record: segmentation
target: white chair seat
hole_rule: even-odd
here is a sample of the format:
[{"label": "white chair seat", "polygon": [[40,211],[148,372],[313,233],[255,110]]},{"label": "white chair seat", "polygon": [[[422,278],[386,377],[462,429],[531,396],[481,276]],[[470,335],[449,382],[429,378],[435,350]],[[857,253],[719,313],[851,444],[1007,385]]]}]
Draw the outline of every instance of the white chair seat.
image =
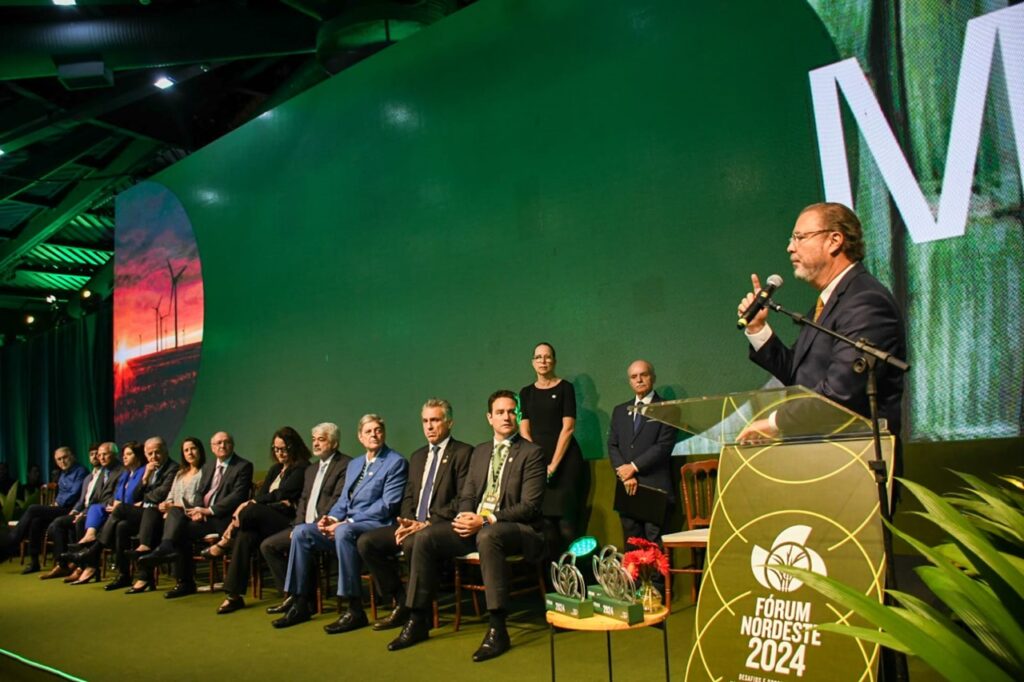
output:
[{"label": "white chair seat", "polygon": [[707,543],[709,534],[709,528],[701,528],[699,529],[689,530],[668,534],[662,536],[662,542],[667,544],[678,543],[700,542]]},{"label": "white chair seat", "polygon": [[480,556],[479,552],[473,552],[468,554],[458,557],[458,559],[463,560],[479,560]]}]

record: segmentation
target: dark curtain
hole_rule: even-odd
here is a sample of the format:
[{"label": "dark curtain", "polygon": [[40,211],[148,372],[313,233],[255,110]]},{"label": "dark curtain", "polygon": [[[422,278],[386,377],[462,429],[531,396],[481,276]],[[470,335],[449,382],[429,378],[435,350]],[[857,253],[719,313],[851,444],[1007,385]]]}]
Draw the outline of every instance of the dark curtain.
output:
[{"label": "dark curtain", "polygon": [[66,445],[71,447],[79,461],[88,466],[88,443],[113,439],[113,376],[112,303],[109,299],[97,311],[76,320],[68,320],[55,329],[0,348],[0,461],[7,462],[13,479],[24,481],[31,465],[38,464],[42,468],[44,481],[48,479],[53,466],[52,453],[59,446]]}]

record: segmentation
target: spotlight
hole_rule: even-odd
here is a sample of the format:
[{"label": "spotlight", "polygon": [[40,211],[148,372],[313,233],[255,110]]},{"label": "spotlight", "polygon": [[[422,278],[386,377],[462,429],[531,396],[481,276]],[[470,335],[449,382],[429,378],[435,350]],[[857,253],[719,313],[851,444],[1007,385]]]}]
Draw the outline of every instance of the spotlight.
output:
[{"label": "spotlight", "polygon": [[89,299],[92,295],[92,294],[91,290],[87,289],[83,289],[81,292],[81,298],[84,299]]},{"label": "spotlight", "polygon": [[154,82],[154,86],[162,90],[165,90],[171,87],[175,84],[174,80],[170,78],[165,76],[161,76]]},{"label": "spotlight", "polygon": [[76,0],[52,0],[53,5],[58,6],[76,6]]},{"label": "spotlight", "polygon": [[1,147],[0,149],[0,156],[3,156],[5,153],[3,149]]},{"label": "spotlight", "polygon": [[55,295],[51,294],[45,297],[45,299],[46,303],[51,304],[51,305],[57,302],[57,298]]},{"label": "spotlight", "polygon": [[592,536],[583,536],[573,541],[570,546],[568,551],[574,554],[578,558],[584,558],[593,553],[597,546],[597,539]]},{"label": "spotlight", "polygon": [[36,320],[36,319],[33,315],[29,314],[25,316],[25,323],[30,326],[34,324]]}]

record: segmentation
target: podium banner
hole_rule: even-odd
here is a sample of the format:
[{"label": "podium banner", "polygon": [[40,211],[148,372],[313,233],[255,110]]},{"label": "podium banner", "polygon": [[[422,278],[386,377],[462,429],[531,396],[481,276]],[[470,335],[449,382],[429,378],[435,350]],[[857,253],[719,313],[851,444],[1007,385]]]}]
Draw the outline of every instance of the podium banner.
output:
[{"label": "podium banner", "polygon": [[[871,438],[832,435],[813,441],[782,441],[756,446],[724,445],[719,462],[717,495],[711,522],[705,570],[696,612],[696,640],[687,664],[687,681],[762,682],[785,680],[875,680],[879,653],[877,645],[815,629],[818,624],[832,622],[869,626],[866,622],[831,602],[795,578],[776,569],[780,566],[793,566],[829,576],[881,601],[884,578],[884,551],[876,483],[868,464],[874,455]],[[883,437],[883,452],[892,472],[893,437]]]}]

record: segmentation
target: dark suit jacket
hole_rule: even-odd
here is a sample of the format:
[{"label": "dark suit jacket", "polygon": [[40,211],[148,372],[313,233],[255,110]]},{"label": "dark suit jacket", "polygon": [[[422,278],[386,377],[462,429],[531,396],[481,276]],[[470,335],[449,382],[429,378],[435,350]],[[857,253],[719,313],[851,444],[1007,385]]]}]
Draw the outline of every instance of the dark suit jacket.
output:
[{"label": "dark suit jacket", "polygon": [[[750,356],[753,361],[766,369],[787,386],[802,385],[864,416],[870,416],[866,393],[866,374],[854,373],[853,362],[861,355],[856,349],[804,325],[793,348],[787,348],[775,334],[756,353],[751,346]],[[861,263],[857,263],[840,281],[822,312],[818,323],[856,340],[866,338],[874,345],[901,358],[906,358],[905,327],[903,317],[892,294],[866,270]],[[878,369],[878,394],[880,415],[888,420],[890,432],[898,436],[901,428],[901,403],[903,391],[902,373],[879,362]],[[788,425],[800,418],[800,410],[782,408],[776,416],[777,425],[785,433]],[[795,401],[797,405],[810,401]]]},{"label": "dark suit jacket", "polygon": [[[345,484],[347,468],[352,459],[349,455],[335,451],[334,456],[326,471],[318,499],[314,501],[317,519],[326,516],[337,500]],[[319,466],[319,462],[315,458],[305,471],[302,494],[296,507],[296,512],[293,524],[300,524],[305,522],[306,509],[309,503]]]},{"label": "dark suit jacket", "polygon": [[[451,438],[443,453],[436,471],[428,514],[428,521],[432,523],[454,519],[458,511],[458,494],[468,475],[470,458],[473,450],[472,446]],[[429,445],[416,450],[410,457],[409,475],[399,516],[408,519],[415,519],[419,506],[420,489],[423,483],[429,449]]]},{"label": "dark suit jacket", "polygon": [[367,473],[360,482],[360,474],[366,462],[365,454],[351,461],[348,466],[344,488],[328,514],[331,518],[386,525],[393,523],[398,512],[407,480],[408,462],[401,454],[391,449],[385,444],[378,452]]},{"label": "dark suit jacket", "polygon": [[[250,498],[253,473],[253,464],[235,453],[231,457],[223,474],[222,483],[211,507],[214,517],[222,518],[230,516],[240,504]],[[211,489],[217,463],[216,457],[204,465],[201,475],[202,477],[199,488],[199,494],[201,498]]]},{"label": "dark suit jacket", "polygon": [[[300,461],[285,470],[278,488],[271,492],[269,489],[276,477],[281,476],[282,464],[276,463],[271,467],[254,498],[257,503],[263,504],[274,509],[287,512],[289,516],[295,512],[292,506],[301,495],[304,481],[304,474],[309,462]],[[289,504],[284,504],[285,500]]]},{"label": "dark suit jacket", "polygon": [[141,502],[153,506],[157,505],[166,499],[179,468],[178,463],[167,458],[164,464],[149,481],[142,485],[136,486],[133,503]]},{"label": "dark suit jacket", "polygon": [[[639,427],[634,434],[633,417],[627,409],[635,404],[635,398],[615,407],[612,414],[608,440],[609,458],[613,469],[631,462],[635,464],[639,470],[635,477],[640,484],[664,490],[668,495],[668,500],[673,501],[675,497],[671,474],[671,453],[679,432],[673,427],[641,416]],[[661,402],[662,398],[655,391],[652,402]]]},{"label": "dark suit jacket", "polygon": [[[125,467],[118,463],[111,466],[107,471],[107,479],[105,483],[98,483],[93,496],[92,503],[108,504],[114,501],[114,496],[116,491],[118,480]],[[102,478],[103,473],[99,474]]]},{"label": "dark suit jacket", "polygon": [[[501,476],[499,504],[495,514],[497,522],[515,522],[529,525],[539,531],[542,525],[542,506],[547,480],[547,470],[544,451],[538,446],[516,435],[512,444]],[[460,493],[459,512],[476,512],[486,489],[494,443],[493,438],[474,447],[469,467],[469,473]]]},{"label": "dark suit jacket", "polygon": [[102,476],[102,470],[97,468],[88,473],[82,482],[80,493],[76,502],[72,509],[73,512],[84,512],[90,504],[99,503],[102,486],[99,481],[94,488],[91,496],[87,499],[89,488],[94,477],[98,476]]}]

